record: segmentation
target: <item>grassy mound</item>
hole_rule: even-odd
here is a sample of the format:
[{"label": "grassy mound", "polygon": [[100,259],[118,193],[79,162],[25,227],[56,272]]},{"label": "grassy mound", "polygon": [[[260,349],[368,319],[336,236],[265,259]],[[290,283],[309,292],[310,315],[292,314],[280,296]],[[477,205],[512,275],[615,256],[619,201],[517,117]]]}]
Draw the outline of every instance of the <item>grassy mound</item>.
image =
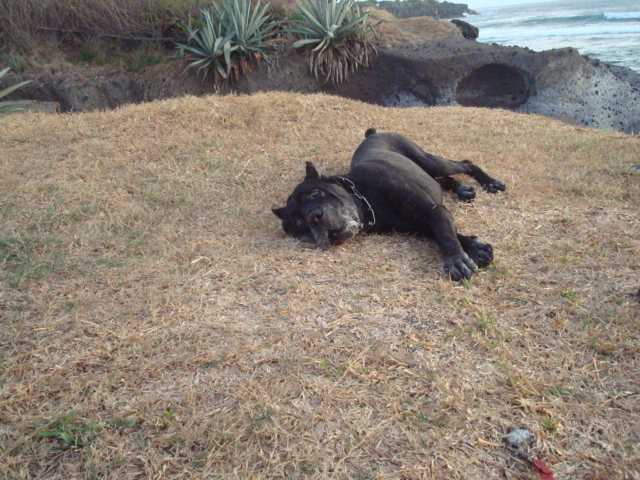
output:
[{"label": "grassy mound", "polygon": [[[552,466],[558,479],[637,478],[639,331],[638,317],[640,197],[638,137],[571,126],[540,117],[470,108],[388,109],[332,97],[272,93],[247,97],[182,98],[100,113],[69,115],[20,114],[0,119],[0,309],[0,476],[7,478],[344,478],[436,478],[459,479],[537,478],[535,474],[501,448],[501,437],[512,427],[524,426],[538,434],[536,454]],[[454,159],[470,158],[508,184],[508,192],[497,196],[481,193],[472,205],[447,198],[462,233],[475,234],[495,245],[496,263],[465,284],[451,283],[440,274],[435,246],[406,236],[365,236],[323,253],[309,249],[284,236],[269,207],[281,205],[311,159],[329,173],[344,173],[353,150],[371,127],[405,133],[431,152]]]},{"label": "grassy mound", "polygon": [[450,22],[437,20],[431,17],[414,17],[399,19],[394,17],[394,15],[385,10],[377,9],[370,9],[369,13],[380,39],[383,47],[390,47],[404,45],[414,46],[425,41],[432,41],[443,38],[452,37],[463,38],[459,28]]}]

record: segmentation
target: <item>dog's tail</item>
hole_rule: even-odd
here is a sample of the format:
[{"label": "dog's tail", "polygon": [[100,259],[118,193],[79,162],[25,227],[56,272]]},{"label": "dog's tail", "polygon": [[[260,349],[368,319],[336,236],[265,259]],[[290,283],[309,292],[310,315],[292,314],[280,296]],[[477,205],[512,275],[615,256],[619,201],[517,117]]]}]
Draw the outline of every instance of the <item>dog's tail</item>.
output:
[{"label": "dog's tail", "polygon": [[366,130],[365,134],[365,138],[370,136],[376,134],[377,132],[375,128],[370,128]]}]

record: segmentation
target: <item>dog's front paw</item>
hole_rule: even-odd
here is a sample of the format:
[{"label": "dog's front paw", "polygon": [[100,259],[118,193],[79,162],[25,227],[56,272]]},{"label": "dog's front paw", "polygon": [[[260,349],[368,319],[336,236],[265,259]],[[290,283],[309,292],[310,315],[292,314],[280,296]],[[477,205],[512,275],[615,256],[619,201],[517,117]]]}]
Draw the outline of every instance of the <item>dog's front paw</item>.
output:
[{"label": "dog's front paw", "polygon": [[488,182],[483,184],[482,186],[484,190],[490,193],[496,193],[507,190],[506,189],[506,184],[500,181],[495,179],[492,179]]},{"label": "dog's front paw", "polygon": [[475,240],[473,240],[466,246],[465,251],[469,256],[476,264],[479,268],[483,268],[488,266],[492,262],[493,258],[493,248],[491,244],[479,242]]},{"label": "dog's front paw", "polygon": [[465,253],[461,252],[450,257],[445,260],[442,266],[444,271],[448,274],[453,281],[459,281],[463,279],[469,279],[478,269],[478,267],[474,261]]}]

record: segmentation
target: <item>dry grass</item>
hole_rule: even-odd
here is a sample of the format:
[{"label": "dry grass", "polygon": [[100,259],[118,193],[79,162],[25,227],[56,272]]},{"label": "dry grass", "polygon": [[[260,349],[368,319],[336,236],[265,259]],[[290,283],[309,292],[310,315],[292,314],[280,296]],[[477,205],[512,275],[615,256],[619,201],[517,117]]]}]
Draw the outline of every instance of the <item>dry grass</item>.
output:
[{"label": "dry grass", "polygon": [[448,37],[456,37],[463,38],[460,30],[453,24],[447,21],[443,21],[437,20],[431,17],[415,17],[403,19],[399,19],[385,10],[377,9],[369,9],[371,21],[384,47],[388,47],[400,45],[415,45],[422,42],[435,40],[439,38]]},{"label": "dry grass", "polygon": [[[5,0],[0,3],[0,31],[14,44],[26,50],[43,43],[52,46],[41,37],[45,34],[57,33],[60,38],[69,33],[80,33],[92,37],[101,37],[131,39],[165,39],[187,34],[184,27],[191,17],[198,17],[200,9],[210,7],[211,0],[84,0],[80,1],[60,0]],[[270,2],[272,12],[276,12],[277,16],[283,17],[298,4],[299,0],[274,0]]]},{"label": "dry grass", "polygon": [[209,0],[84,0],[80,1],[56,0],[5,0],[0,5],[0,31],[4,32],[10,40],[18,44],[25,43],[32,44],[34,36],[55,32],[61,35],[68,32],[84,33],[94,36],[105,35],[126,38],[148,37],[156,39],[161,38],[169,28],[175,28],[187,22],[190,14],[198,13],[199,9],[209,4]]},{"label": "dry grass", "polygon": [[[500,447],[502,435],[515,425],[529,428],[539,436],[535,453],[554,469],[557,479],[638,479],[640,429],[638,288],[640,215],[639,138],[565,125],[542,117],[470,108],[388,109],[332,97],[269,93],[250,97],[187,98],[127,107],[112,112],[55,116],[24,114],[0,119],[1,165],[0,478],[97,478],[534,479],[538,476]],[[505,195],[480,194],[473,205],[447,198],[462,233],[473,233],[494,244],[497,262],[465,284],[450,283],[440,274],[434,245],[403,236],[364,236],[325,253],[307,249],[283,235],[270,207],[280,205],[303,174],[304,160],[312,160],[331,173],[344,172],[352,151],[369,126],[405,133],[434,153],[456,159],[471,158],[510,186]]]}]

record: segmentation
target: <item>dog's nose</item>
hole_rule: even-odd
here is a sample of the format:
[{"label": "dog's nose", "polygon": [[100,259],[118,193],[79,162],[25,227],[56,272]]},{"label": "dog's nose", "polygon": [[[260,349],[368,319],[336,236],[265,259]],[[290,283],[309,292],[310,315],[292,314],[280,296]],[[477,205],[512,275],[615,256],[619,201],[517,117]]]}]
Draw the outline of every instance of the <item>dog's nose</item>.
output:
[{"label": "dog's nose", "polygon": [[309,222],[311,226],[314,226],[318,224],[323,215],[323,214],[322,210],[315,210],[311,213]]}]

